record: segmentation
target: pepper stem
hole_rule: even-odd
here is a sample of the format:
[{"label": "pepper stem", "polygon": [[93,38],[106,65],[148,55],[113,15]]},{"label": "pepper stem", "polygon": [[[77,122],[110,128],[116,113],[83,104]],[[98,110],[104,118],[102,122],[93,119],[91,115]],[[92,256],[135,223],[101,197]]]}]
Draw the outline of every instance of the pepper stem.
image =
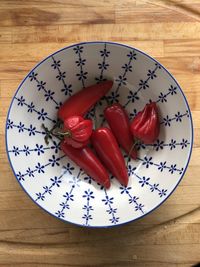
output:
[{"label": "pepper stem", "polygon": [[136,145],[141,143],[141,140],[139,139],[135,139],[135,140],[132,146],[131,147],[131,148],[128,154],[127,163],[126,165],[128,169],[128,163],[131,157],[131,154],[133,150]]},{"label": "pepper stem", "polygon": [[[48,145],[49,143],[49,137],[51,140],[53,135],[54,136],[56,137],[61,141],[64,139],[59,136],[53,133],[53,130],[57,127],[58,123],[58,121],[53,127],[50,131],[44,124],[42,124],[42,128],[43,128],[46,134],[44,138],[46,144]],[[59,124],[60,126],[60,121]]]}]

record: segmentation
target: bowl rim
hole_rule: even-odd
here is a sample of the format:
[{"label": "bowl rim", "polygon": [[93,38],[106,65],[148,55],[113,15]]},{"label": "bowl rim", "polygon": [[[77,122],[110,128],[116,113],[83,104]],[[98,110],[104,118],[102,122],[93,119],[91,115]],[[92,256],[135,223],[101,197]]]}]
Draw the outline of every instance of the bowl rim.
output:
[{"label": "bowl rim", "polygon": [[[17,181],[23,190],[29,197],[34,203],[47,213],[59,220],[63,221],[63,222],[87,228],[107,228],[121,226],[140,219],[144,217],[152,212],[161,206],[171,195],[175,190],[183,178],[186,171],[188,167],[191,157],[193,147],[194,139],[194,132],[193,121],[191,111],[186,97],[181,87],[177,81],[171,73],[158,61],[154,58],[148,54],[139,49],[132,46],[116,42],[106,41],[84,41],[86,42],[81,42],[66,46],[52,53],[46,57],[34,66],[28,73],[19,85],[10,103],[5,123],[5,137],[6,149],[8,160],[14,175]],[[39,66],[48,59],[53,56],[63,51],[77,46],[91,44],[106,44],[116,45],[122,47],[129,48],[127,49],[132,49],[140,53],[154,61],[155,63],[159,64],[174,81],[178,85],[178,89],[179,89],[182,95],[189,112],[190,124],[191,139],[190,150],[186,165],[177,183],[173,189],[167,197],[162,200],[157,206],[150,210],[146,213],[134,219],[121,223],[114,225],[99,225],[95,226],[89,225],[84,225],[74,222],[69,221],[58,217],[54,214],[49,211],[34,200],[32,196],[28,193],[24,187],[19,181],[16,174],[9,155],[8,148],[7,127],[7,123],[10,113],[11,108],[13,104],[15,97],[22,86],[32,72]]]}]

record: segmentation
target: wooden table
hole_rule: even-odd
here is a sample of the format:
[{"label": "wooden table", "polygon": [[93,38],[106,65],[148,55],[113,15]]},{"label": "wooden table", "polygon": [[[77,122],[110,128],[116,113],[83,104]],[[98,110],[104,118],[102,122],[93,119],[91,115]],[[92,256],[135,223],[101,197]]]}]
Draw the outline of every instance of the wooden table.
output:
[{"label": "wooden table", "polygon": [[[191,266],[200,262],[200,115],[200,0],[157,0],[86,0],[71,1],[67,0],[29,0],[0,0],[0,7],[0,143],[0,266],[103,266],[151,266],[156,267]],[[157,59],[169,69],[175,76],[182,87],[191,107],[194,122],[195,134],[194,147],[191,162],[183,180],[174,193],[163,205],[151,214],[141,220],[120,227],[109,229],[87,229],[78,227],[59,221],[47,214],[31,201],[19,186],[12,172],[8,162],[5,149],[4,130],[6,115],[13,95],[21,80],[34,65],[49,54],[60,48],[73,43],[88,40],[105,40],[121,42],[134,46],[145,51]]]}]

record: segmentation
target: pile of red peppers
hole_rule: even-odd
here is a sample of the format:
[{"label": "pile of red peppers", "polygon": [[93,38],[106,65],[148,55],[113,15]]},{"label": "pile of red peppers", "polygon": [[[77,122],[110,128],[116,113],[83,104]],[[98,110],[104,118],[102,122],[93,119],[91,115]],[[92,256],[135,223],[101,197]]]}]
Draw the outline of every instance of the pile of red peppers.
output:
[{"label": "pile of red peppers", "polygon": [[136,142],[134,138],[138,139],[146,144],[154,142],[158,137],[160,128],[157,104],[153,102],[145,105],[144,109],[137,114],[134,119],[130,122],[126,111],[120,103],[115,103],[106,107],[104,111],[104,115],[109,127],[100,127],[94,130],[92,120],[84,118],[90,108],[94,106],[100,99],[106,95],[113,85],[113,81],[105,81],[100,83],[84,88],[65,101],[58,111],[58,119],[63,122],[63,126],[59,129],[55,127],[50,131],[44,126],[48,136],[55,135],[61,139],[61,148],[66,155],[86,172],[91,177],[106,188],[110,187],[109,171],[122,185],[127,186],[128,182],[128,174],[124,158],[120,149],[120,146],[132,159],[136,160],[137,156],[137,152],[135,146]]}]

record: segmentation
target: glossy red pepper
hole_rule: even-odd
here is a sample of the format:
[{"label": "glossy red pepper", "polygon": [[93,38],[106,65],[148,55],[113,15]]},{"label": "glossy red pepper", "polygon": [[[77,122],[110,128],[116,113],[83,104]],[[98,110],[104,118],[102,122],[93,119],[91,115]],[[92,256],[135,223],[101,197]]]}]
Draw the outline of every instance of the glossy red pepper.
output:
[{"label": "glossy red pepper", "polygon": [[112,131],[118,142],[128,155],[131,152],[130,156],[134,159],[136,159],[137,155],[137,153],[135,149],[133,149],[134,141],[134,140],[130,131],[129,121],[128,116],[126,110],[118,103],[116,103],[112,105],[107,107],[104,111],[104,115]]},{"label": "glossy red pepper", "polygon": [[94,131],[93,131],[91,139],[93,146],[95,149],[100,159],[108,170],[117,178],[122,185],[127,186],[128,182],[128,175],[123,156],[120,150],[117,142],[113,134],[109,128],[105,127],[101,127]]},{"label": "glossy red pepper", "polygon": [[62,133],[61,131],[61,135],[63,135],[66,143],[74,147],[75,148],[81,148],[87,145],[89,141],[90,137],[92,133],[93,124],[91,120],[87,119],[82,118],[84,117],[78,116],[71,116],[64,121],[64,127]]},{"label": "glossy red pepper", "polygon": [[153,143],[158,137],[160,129],[160,124],[159,120],[158,109],[155,102],[152,102],[148,104],[147,103],[144,109],[138,113],[132,121],[130,125],[130,129],[133,136],[139,139],[145,143],[148,144]]},{"label": "glossy red pepper", "polygon": [[108,189],[110,187],[110,183],[109,176],[107,171],[99,160],[93,152],[89,147],[86,147],[82,149],[76,149],[62,141],[61,144],[61,148],[66,155],[80,167],[90,176],[97,182],[104,186],[104,187]]},{"label": "glossy red pepper", "polygon": [[84,88],[66,100],[63,105],[59,108],[58,113],[58,118],[64,121],[67,118],[75,115],[84,116],[87,111],[99,100],[110,90],[113,84],[113,81],[105,81],[98,84],[97,84]]}]

